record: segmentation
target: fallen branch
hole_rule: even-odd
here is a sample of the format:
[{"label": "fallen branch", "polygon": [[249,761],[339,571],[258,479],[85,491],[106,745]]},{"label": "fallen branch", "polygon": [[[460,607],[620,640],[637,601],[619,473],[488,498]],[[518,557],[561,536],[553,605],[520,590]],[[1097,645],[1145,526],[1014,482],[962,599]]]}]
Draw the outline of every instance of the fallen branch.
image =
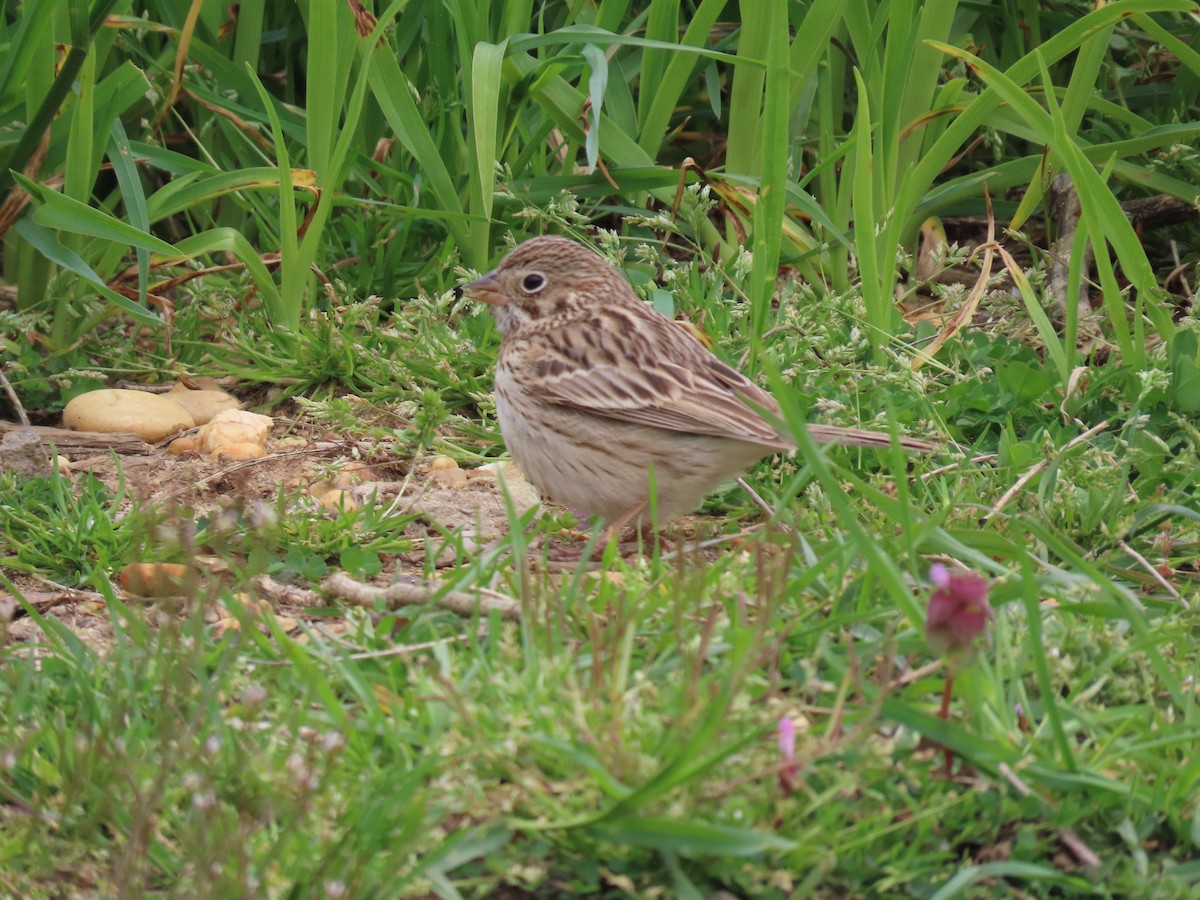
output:
[{"label": "fallen branch", "polygon": [[[106,450],[110,449],[120,454],[149,454],[154,448],[135,433],[102,433],[70,430],[46,426],[29,426],[37,432],[43,443],[55,445],[59,452],[70,453],[97,449]],[[9,432],[26,427],[13,423],[0,421],[0,437]]]},{"label": "fallen branch", "polygon": [[260,594],[277,603],[286,603],[290,605],[312,607],[324,605],[322,596],[316,591],[280,582],[267,575],[260,575],[252,579],[253,584]]},{"label": "fallen branch", "polygon": [[1086,845],[1071,828],[1061,828],[1058,833],[1061,841],[1076,859],[1083,865],[1091,869],[1100,869],[1102,861],[1097,854]]},{"label": "fallen branch", "polygon": [[[1016,481],[1001,497],[989,512],[981,519],[984,523],[1002,511],[1005,506],[1038,474],[1047,468],[1050,463],[1050,459],[1044,459],[1035,464]],[[1066,445],[1056,454],[1056,458],[1060,458],[1075,447],[1086,442],[1108,428],[1109,422],[1105,420],[1077,436]]]},{"label": "fallen branch", "polygon": [[372,607],[381,601],[388,609],[397,609],[405,606],[434,604],[465,618],[496,612],[505,620],[518,621],[521,616],[520,606],[515,600],[495,594],[489,597],[456,590],[441,594],[434,585],[396,583],[383,588],[358,582],[342,571],[326,577],[319,588],[336,598],[356,606]]}]

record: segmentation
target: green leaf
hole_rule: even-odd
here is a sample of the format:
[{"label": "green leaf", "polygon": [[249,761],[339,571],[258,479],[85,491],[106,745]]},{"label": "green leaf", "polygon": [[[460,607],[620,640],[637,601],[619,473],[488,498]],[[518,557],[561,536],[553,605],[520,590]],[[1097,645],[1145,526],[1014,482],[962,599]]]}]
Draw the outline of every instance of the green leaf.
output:
[{"label": "green leaf", "polygon": [[595,170],[599,156],[599,141],[603,103],[607,88],[608,68],[606,55],[596,45],[588,44],[581,50],[590,68],[588,83],[590,106],[590,120],[585,141],[585,149],[589,173]]},{"label": "green leaf", "polygon": [[54,232],[38,223],[33,216],[25,215],[20,217],[14,225],[14,230],[32,246],[48,259],[91,282],[100,294],[141,323],[157,327],[162,325],[161,319],[149,310],[110,289],[82,258],[61,244]]},{"label": "green leaf", "polygon": [[673,318],[676,311],[674,297],[671,292],[661,288],[653,288],[650,292],[650,297],[651,303],[654,309],[661,314],[669,318]]},{"label": "green leaf", "polygon": [[[712,27],[726,5],[726,0],[704,0],[687,18],[687,27],[678,45],[673,46],[665,65],[660,71],[654,72],[648,80],[643,69],[642,93],[642,107],[645,111],[638,137],[638,144],[652,157],[658,154],[670,129],[671,119],[685,90],[689,87],[695,67],[700,59],[694,53],[684,52],[688,49],[700,47],[709,41]],[[667,0],[663,7],[674,5],[674,0]],[[644,103],[648,96],[649,104]]]},{"label": "green leaf", "polygon": [[339,559],[339,563],[342,569],[349,573],[358,577],[372,577],[378,574],[382,569],[382,564],[378,554],[352,545],[341,552]]},{"label": "green leaf", "polygon": [[1069,886],[1082,895],[1094,894],[1095,889],[1088,879],[1064,873],[1050,866],[1038,865],[1017,860],[1011,860],[979,865],[968,865],[959,870],[932,896],[931,900],[948,900],[980,896],[979,892],[968,890],[983,880],[988,884],[1004,883],[1003,879],[1023,879],[1039,884],[1043,883]]},{"label": "green leaf", "polygon": [[731,856],[755,856],[770,850],[786,851],[796,847],[794,842],[778,836],[750,829],[695,821],[683,821],[661,818],[639,816],[626,818],[592,829],[599,838],[619,843],[690,855],[717,854]]},{"label": "green leaf", "polygon": [[[1161,292],[1141,242],[1116,198],[1069,132],[1063,116],[1055,104],[1049,111],[1045,110],[1012,78],[974,55],[948,45],[939,45],[946,54],[969,62],[987,84],[1038,133],[1039,139],[1052,148],[1071,177],[1079,197],[1082,213],[1081,217],[1093,240],[1110,321],[1120,342],[1124,358],[1138,365],[1144,356],[1144,349],[1126,333],[1123,302],[1105,282],[1115,283],[1115,279],[1107,278],[1108,262],[1105,243],[1111,244],[1127,277],[1139,291],[1139,299],[1146,304],[1146,311],[1155,321],[1161,336],[1169,339],[1175,331],[1169,320],[1163,320],[1157,297]],[[1045,61],[1036,53],[1033,61],[1043,68]],[[1135,317],[1135,324],[1140,325],[1140,317]]]},{"label": "green leaf", "polygon": [[1181,411],[1185,413],[1194,413],[1200,411],[1200,367],[1194,357],[1182,357],[1173,371],[1172,378],[1171,395],[1174,405]]},{"label": "green leaf", "polygon": [[781,0],[773,0],[751,18],[767,31],[763,41],[767,63],[761,136],[761,155],[754,168],[760,174],[761,182],[754,208],[753,255],[750,286],[752,363],[756,366],[778,276],[788,184],[787,167],[789,132],[788,101],[788,53],[787,4]]},{"label": "green leaf", "polygon": [[[137,169],[132,157],[128,139],[120,119],[116,117],[113,121],[108,154],[119,183],[124,204],[132,225],[148,234],[150,225],[145,195]],[[137,258],[139,302],[145,306],[149,271],[149,251],[139,247],[136,252]]]},{"label": "green leaf", "polygon": [[[402,144],[415,159],[427,178],[431,190],[443,208],[460,215],[463,211],[459,195],[441,152],[413,98],[414,88],[399,66],[395,57],[387,43],[382,43],[374,50],[369,79],[373,94],[390,126]],[[446,226],[461,247],[470,244],[467,227],[450,218]]]},{"label": "green leaf", "polygon": [[38,204],[33,214],[36,222],[46,227],[129,245],[172,257],[179,256],[178,248],[109,214],[93,208],[34,182],[17,173],[13,176]]},{"label": "green leaf", "polygon": [[472,210],[480,219],[471,229],[472,242],[466,250],[468,263],[481,268],[485,265],[490,251],[490,224],[494,203],[496,168],[500,141],[499,111],[503,61],[507,51],[507,40],[496,44],[481,42],[474,47],[472,63],[472,82],[469,113],[471,129],[471,152],[474,157],[476,182]]}]

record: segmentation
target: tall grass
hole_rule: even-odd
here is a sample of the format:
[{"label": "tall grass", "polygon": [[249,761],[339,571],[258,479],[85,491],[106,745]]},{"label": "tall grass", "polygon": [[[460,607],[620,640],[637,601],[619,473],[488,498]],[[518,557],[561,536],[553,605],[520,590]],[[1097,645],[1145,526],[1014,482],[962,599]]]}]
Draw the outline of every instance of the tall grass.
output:
[{"label": "tall grass", "polygon": [[[973,34],[1005,36],[1016,12],[1003,5],[990,14],[954,3],[871,6],[765,4],[739,23],[737,7],[704,0],[685,10],[674,3],[604,3],[587,12],[558,5],[459,2],[364,10],[356,3],[316,0],[302,5],[299,20],[274,9],[239,10],[235,21],[198,2],[183,9],[150,0],[136,7],[149,18],[104,17],[119,7],[111,1],[89,12],[76,0],[47,0],[45,15],[17,17],[0,91],[9,101],[8,160],[31,157],[54,114],[56,139],[36,177],[94,212],[75,211],[52,226],[69,257],[30,227],[7,232],[6,264],[28,309],[58,303],[57,346],[116,310],[158,319],[155,289],[185,262],[234,253],[282,332],[294,332],[305,309],[325,302],[316,280],[351,258],[386,275],[355,279],[373,291],[405,294],[429,276],[440,245],[477,270],[488,265],[498,244],[497,217],[512,211],[510,189],[520,186],[525,202],[545,202],[563,188],[623,210],[672,202],[679,128],[729,134],[727,149],[705,175],[729,197],[736,228],[703,227],[693,240],[729,258],[743,229],[754,253],[748,328],[755,341],[770,326],[775,262],[782,259],[838,292],[859,279],[870,341],[881,349],[903,328],[892,299],[899,266],[926,216],[982,203],[983,189],[1027,188],[1011,219],[1017,227],[1038,207],[1047,170],[1066,169],[1081,190],[1085,230],[1097,247],[1108,244],[1137,294],[1131,309],[1119,295],[1107,252],[1098,253],[1106,316],[1114,340],[1131,364],[1144,366],[1144,322],[1162,339],[1173,333],[1144,250],[1122,218],[1095,166],[1108,166],[1108,179],[1186,195],[1188,186],[1154,174],[1145,153],[1196,136],[1193,124],[1163,128],[1099,94],[1115,29],[1133,21],[1171,48],[1194,80],[1197,56],[1175,37],[1189,4],[1124,0],[1076,16],[1021,8],[1025,33],[1046,36],[1017,55],[1012,40],[990,40],[979,55],[964,51]],[[83,280],[48,291],[52,270],[62,267],[127,299],[80,315],[58,292],[79,293]],[[1011,162],[956,160],[982,126],[1012,145],[1047,148]],[[1184,123],[1196,92],[1162,90],[1161,95]],[[1086,115],[1118,136],[1097,142],[1077,134]],[[53,41],[66,36],[73,50],[55,75]],[[119,278],[130,242],[136,245],[136,279]],[[353,246],[333,224],[348,218],[361,222]],[[119,221],[168,241],[131,241]],[[687,108],[684,97],[707,92],[709,107]],[[253,257],[279,253],[273,274]],[[45,191],[33,193],[35,205],[57,205]],[[147,81],[158,89],[154,107],[147,106]],[[169,239],[185,221],[186,243]],[[101,178],[107,156],[117,180]],[[713,31],[723,16],[737,29]],[[946,179],[947,167],[971,172]]]}]

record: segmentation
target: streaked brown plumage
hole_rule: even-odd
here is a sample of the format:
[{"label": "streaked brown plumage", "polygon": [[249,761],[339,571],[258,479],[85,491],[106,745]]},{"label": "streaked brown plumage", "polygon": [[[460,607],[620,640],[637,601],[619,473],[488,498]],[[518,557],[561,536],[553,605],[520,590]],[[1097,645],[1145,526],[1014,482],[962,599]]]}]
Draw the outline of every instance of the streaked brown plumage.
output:
[{"label": "streaked brown plumage", "polygon": [[[492,306],[502,340],[495,376],[497,413],[502,434],[515,461],[548,499],[613,523],[624,523],[654,505],[659,521],[696,509],[711,488],[735,477],[759,458],[794,446],[751,407],[780,414],[773,397],[717,358],[690,333],[637,298],[627,282],[596,253],[560,237],[539,237],[519,245],[489,274],[466,287]],[[880,432],[815,425],[808,426],[814,440],[862,446],[888,446],[890,436]],[[929,442],[901,438],[901,445],[910,450],[931,450]],[[653,475],[654,503],[650,503],[650,471]]]}]

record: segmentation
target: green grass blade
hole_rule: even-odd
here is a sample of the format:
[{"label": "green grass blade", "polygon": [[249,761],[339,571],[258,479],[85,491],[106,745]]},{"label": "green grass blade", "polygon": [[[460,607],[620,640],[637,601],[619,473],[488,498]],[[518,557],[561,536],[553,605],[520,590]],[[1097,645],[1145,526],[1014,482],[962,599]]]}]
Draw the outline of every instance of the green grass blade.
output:
[{"label": "green grass blade", "polygon": [[83,278],[107,299],[142,324],[158,327],[163,323],[159,318],[143,306],[111,290],[86,262],[72,250],[60,243],[54,231],[38,223],[34,217],[23,216],[14,225],[14,230],[27,242],[47,259]]},{"label": "green grass blade", "polygon": [[[499,152],[499,111],[503,81],[502,68],[507,49],[507,40],[496,44],[481,42],[475,46],[472,61],[472,86],[470,106],[468,111],[471,130],[471,152],[475,165],[475,191],[471,212],[480,218],[478,226],[472,228],[468,260],[479,268],[484,265],[490,252],[490,223],[494,202],[496,168]],[[598,129],[596,129],[597,151],[598,147]],[[599,112],[598,108],[595,114],[598,120]]]},{"label": "green grass blade", "polygon": [[[374,53],[369,78],[373,94],[398,139],[412,155],[428,180],[431,190],[442,208],[459,215],[464,212],[458,191],[442,157],[441,153],[412,97],[413,87],[401,70],[386,44],[381,44],[378,48],[366,51]],[[447,221],[447,227],[461,248],[471,246],[466,226],[452,219]],[[484,261],[477,260],[472,262],[481,266]]]},{"label": "green grass blade", "polygon": [[[120,186],[124,204],[132,225],[144,232],[149,233],[150,225],[146,199],[123,125],[119,118],[113,120],[112,131],[108,154]],[[139,302],[145,306],[149,267],[149,250],[139,247],[136,251],[137,258]]]},{"label": "green grass blade", "polygon": [[767,5],[767,16],[754,15],[743,21],[738,48],[738,64],[734,69],[729,104],[728,144],[725,157],[726,172],[735,175],[757,176],[761,171],[760,152],[764,88],[766,80],[766,70],[763,64],[773,42],[768,25],[773,19],[774,5]]},{"label": "green grass blade", "polygon": [[[533,92],[533,98],[569,140],[581,145],[584,140],[583,130],[578,121],[578,116],[584,102],[584,96],[560,76],[554,75],[539,80]],[[610,121],[606,116],[602,118],[600,137],[600,154],[612,166],[649,167],[654,165],[654,160],[628,135],[611,125]],[[505,62],[506,76],[525,79],[541,68],[540,63],[529,55],[510,53]]]},{"label": "green grass blade", "polygon": [[1034,575],[1033,565],[1027,554],[1021,556],[1021,596],[1025,606],[1026,620],[1029,631],[1029,650],[1038,684],[1040,697],[1045,714],[1050,723],[1062,764],[1072,773],[1078,772],[1078,767],[1070,741],[1067,736],[1058,707],[1058,700],[1046,660],[1048,652],[1043,640],[1042,612],[1037,581]]},{"label": "green grass blade", "polygon": [[854,217],[853,226],[869,336],[873,347],[878,351],[890,330],[890,317],[893,273],[881,271],[882,262],[879,250],[880,238],[876,233],[877,214],[875,205],[876,187],[879,177],[876,170],[873,150],[871,105],[866,85],[861,73],[855,70],[855,78],[858,91],[858,105],[852,138],[854,142],[854,165],[850,172]]},{"label": "green grass blade", "polygon": [[588,94],[590,109],[588,116],[589,124],[585,140],[585,152],[589,171],[594,170],[598,162],[601,115],[608,82],[608,64],[604,52],[594,44],[584,45],[582,53],[589,66],[590,72],[588,79]]},{"label": "green grass blade", "polygon": [[[1093,237],[1097,257],[1103,256],[1105,241],[1112,245],[1128,278],[1145,298],[1151,311],[1157,311],[1161,292],[1142,245],[1115,197],[1066,129],[1061,115],[1053,115],[1042,108],[1010,78],[976,57],[945,45],[940,45],[947,54],[968,59],[984,81],[1034,128],[1063,164],[1073,181],[1080,200],[1083,220]],[[1123,335],[1121,317],[1110,317],[1126,358],[1133,362],[1143,358],[1144,351],[1134,346],[1130,338]],[[1168,319],[1157,317],[1156,322],[1163,337],[1169,339],[1173,331]]]},{"label": "green grass blade", "polygon": [[279,191],[280,287],[273,313],[274,318],[285,331],[294,332],[299,324],[304,303],[305,289],[312,279],[307,264],[300,258],[298,232],[298,218],[289,154],[278,115],[275,110],[275,103],[254,73],[249,72],[261,103],[270,123],[279,174]]},{"label": "green grass blade", "polygon": [[754,210],[753,255],[749,295],[751,308],[751,360],[757,360],[761,348],[761,337],[765,331],[776,287],[782,241],[782,229],[787,197],[787,166],[789,141],[788,78],[787,6],[784,0],[772,0],[759,11],[766,33],[766,76],[760,165],[755,167],[761,172],[761,184]]},{"label": "green grass blade", "polygon": [[[332,152],[342,126],[341,117],[348,66],[347,54],[340,52],[341,37],[346,29],[339,27],[339,13],[348,17],[349,11],[335,0],[308,0],[308,50],[311,59],[320,61],[320,65],[310,65],[307,69],[305,93],[306,148],[310,165],[317,173],[318,183],[322,188],[333,188],[340,173],[335,170]],[[346,130],[353,132],[354,123],[346,122]]]},{"label": "green grass blade", "polygon": [[[642,54],[639,83],[643,85],[657,85],[661,83],[669,58],[669,47],[675,43],[678,37],[680,6],[671,0],[650,0],[645,29],[645,38],[655,44],[646,47]],[[643,93],[639,98],[638,120],[640,132],[644,133],[653,97],[651,93]]]},{"label": "green grass blade", "polygon": [[267,309],[278,310],[281,304],[278,288],[270,272],[262,261],[258,251],[241,232],[233,228],[216,228],[181,239],[176,246],[178,255],[186,260],[216,253],[230,253],[245,265]]},{"label": "green grass blade", "polygon": [[[641,121],[638,143],[649,156],[657,156],[668,133],[671,119],[682,95],[689,85],[699,57],[681,50],[668,54],[661,72],[656,72],[650,81],[642,81],[642,85],[653,85],[653,89],[642,93],[643,104],[648,97],[649,104]],[[702,0],[698,8],[692,13],[679,47],[699,47],[708,41],[711,28],[726,5],[725,0]],[[659,51],[647,50],[643,52],[647,57]],[[675,5],[663,2],[663,6]],[[643,69],[643,80],[647,75]]]},{"label": "green grass blade", "polygon": [[142,230],[115,217],[31,181],[20,175],[15,175],[18,182],[37,203],[34,213],[34,219],[38,224],[72,233],[123,244],[170,256],[178,256],[178,251],[174,246]]},{"label": "green grass blade", "polygon": [[[1085,113],[1090,107],[1096,81],[1107,55],[1112,28],[1100,31],[1088,38],[1079,49],[1062,105],[1061,111],[1065,129],[1068,134],[1076,134]],[[1033,177],[1010,224],[1012,228],[1019,229],[1034,211],[1043,198],[1046,184],[1045,172],[1046,160],[1043,160]],[[1043,80],[1050,99],[1053,91],[1052,82],[1046,75]]]},{"label": "green grass blade", "polygon": [[684,821],[653,817],[631,817],[596,829],[598,838],[624,844],[692,855],[719,853],[738,857],[759,855],[769,850],[788,850],[795,846],[792,841],[772,834],[734,826],[713,824],[697,821]]},{"label": "green grass blade", "polygon": [[[830,38],[840,23],[846,6],[841,0],[814,0],[803,12],[804,18],[795,30],[796,35],[792,43],[789,64],[789,73],[791,81],[788,104],[788,109],[796,109],[799,105],[802,93],[807,89],[816,72],[822,58],[826,54]],[[832,79],[821,79],[826,85]]]}]

